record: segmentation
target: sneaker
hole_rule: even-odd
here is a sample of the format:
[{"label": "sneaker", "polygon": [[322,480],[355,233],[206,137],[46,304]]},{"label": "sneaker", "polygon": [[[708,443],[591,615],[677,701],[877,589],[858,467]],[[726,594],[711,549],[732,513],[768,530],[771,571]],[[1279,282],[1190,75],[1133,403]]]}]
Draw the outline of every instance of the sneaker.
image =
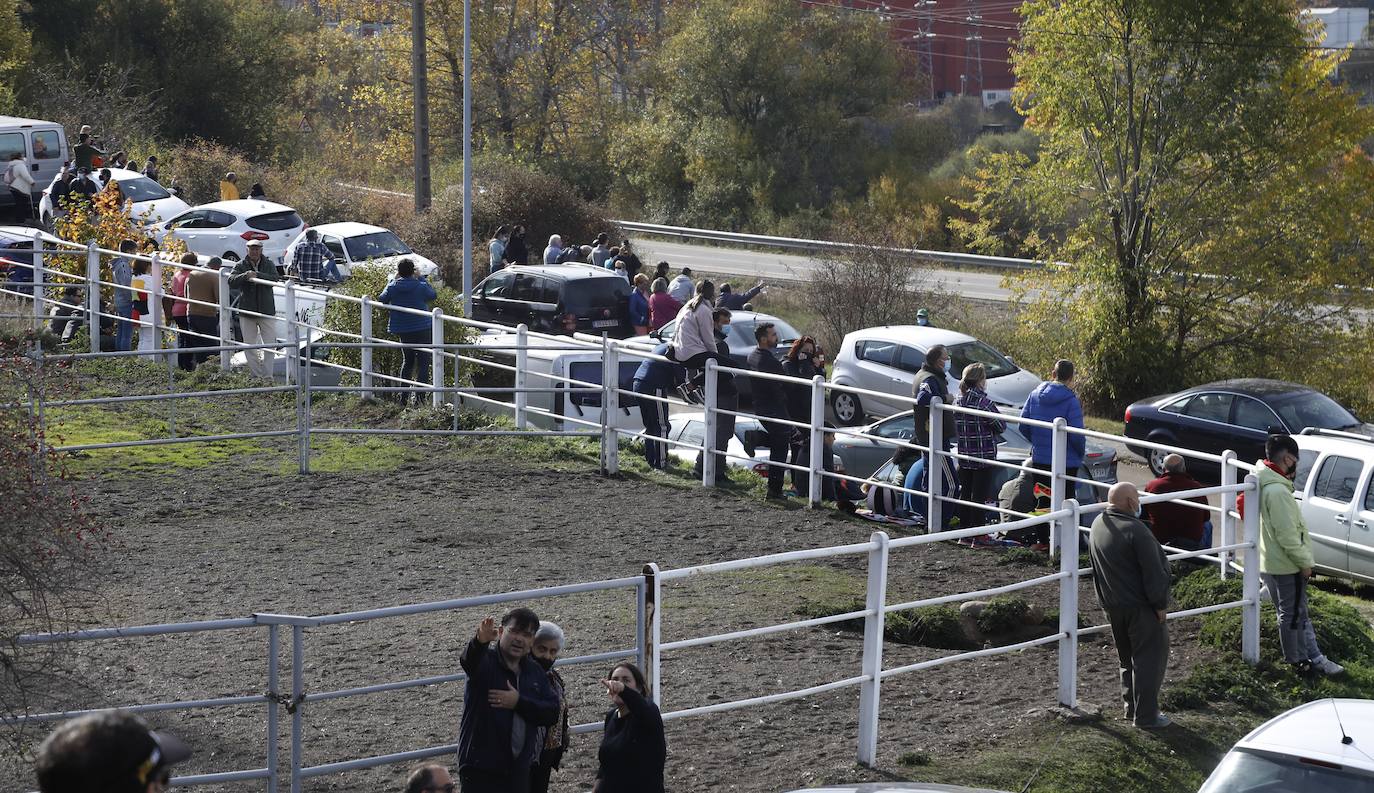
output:
[{"label": "sneaker", "polygon": [[1170,726],[1173,723],[1169,717],[1161,713],[1156,717],[1155,721],[1151,723],[1143,724],[1137,722],[1135,726],[1146,729],[1156,729]]},{"label": "sneaker", "polygon": [[1312,669],[1326,675],[1331,676],[1338,675],[1344,672],[1345,668],[1341,665],[1328,659],[1323,656],[1316,660],[1309,662]]},{"label": "sneaker", "polygon": [[1123,707],[1124,719],[1129,722],[1134,722],[1134,708],[1130,705],[1124,705]]},{"label": "sneaker", "polygon": [[683,400],[690,404],[705,404],[700,389],[693,383],[688,382],[680,385],[677,388],[678,393]]}]

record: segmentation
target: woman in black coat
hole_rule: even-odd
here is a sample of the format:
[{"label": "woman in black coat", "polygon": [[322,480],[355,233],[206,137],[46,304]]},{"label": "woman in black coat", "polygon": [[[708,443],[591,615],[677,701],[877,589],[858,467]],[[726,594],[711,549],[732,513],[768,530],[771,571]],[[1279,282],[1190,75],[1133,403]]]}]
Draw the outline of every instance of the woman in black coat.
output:
[{"label": "woman in black coat", "polygon": [[[814,338],[810,336],[802,336],[794,342],[782,362],[784,373],[789,376],[810,380],[816,375],[825,376],[824,359]],[[789,384],[786,389],[789,418],[794,421],[807,422],[811,420],[812,389],[808,386]],[[789,462],[793,465],[809,465],[809,432],[802,430],[792,434],[793,440],[790,444]],[[794,488],[799,496],[807,497],[809,489],[809,475],[793,469],[791,476]]]},{"label": "woman in black coat", "polygon": [[631,662],[621,662],[612,668],[609,679],[601,681],[615,706],[606,716],[602,741],[599,751],[599,769],[592,793],[664,793],[664,767],[666,759],[666,744],[662,719],[658,707],[647,698],[646,685],[642,672]]}]

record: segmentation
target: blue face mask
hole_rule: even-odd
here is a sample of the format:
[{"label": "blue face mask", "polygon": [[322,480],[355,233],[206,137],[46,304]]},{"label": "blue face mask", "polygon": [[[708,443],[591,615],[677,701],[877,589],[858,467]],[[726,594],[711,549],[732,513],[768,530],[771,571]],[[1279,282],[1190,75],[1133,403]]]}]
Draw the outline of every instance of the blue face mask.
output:
[{"label": "blue face mask", "polygon": [[950,373],[952,369],[952,359],[947,358],[944,363],[944,370],[946,374]]}]

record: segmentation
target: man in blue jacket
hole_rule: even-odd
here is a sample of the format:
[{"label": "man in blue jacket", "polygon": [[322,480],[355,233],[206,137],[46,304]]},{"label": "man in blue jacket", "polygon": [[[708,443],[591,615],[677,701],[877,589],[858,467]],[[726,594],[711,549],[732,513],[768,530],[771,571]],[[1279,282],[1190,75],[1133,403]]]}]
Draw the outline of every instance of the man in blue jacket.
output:
[{"label": "man in blue jacket", "polygon": [[[409,259],[402,259],[397,265],[397,274],[383,290],[378,299],[381,303],[429,312],[429,305],[437,296],[436,291],[423,276],[416,277],[414,262]],[[432,318],[420,314],[393,310],[389,312],[388,331],[397,336],[400,342],[407,345],[422,344],[432,341]],[[403,358],[399,378],[426,384],[430,378],[430,350],[406,346],[402,351]]]},{"label": "man in blue jacket", "polygon": [[[1022,418],[1050,422],[1062,416],[1070,428],[1084,428],[1081,403],[1072,389],[1074,366],[1071,361],[1061,359],[1055,363],[1052,380],[1041,383],[1029,396],[1021,414]],[[1050,429],[1022,424],[1021,431],[1032,444],[1031,466],[1047,472],[1051,468],[1054,432]],[[1076,478],[1085,452],[1086,437],[1080,434],[1069,434],[1067,437],[1065,475]],[[1037,527],[1033,542],[1038,545],[1048,545],[1048,527]],[[1036,475],[1035,481],[1049,487],[1051,478],[1047,475]],[[1074,486],[1070,481],[1065,488],[1066,497],[1072,497]]]},{"label": "man in blue jacket", "polygon": [[[636,393],[660,399],[686,379],[685,369],[681,365],[664,360],[646,359],[641,362],[633,378],[633,389]],[[647,463],[653,468],[666,470],[668,463],[666,444],[648,438],[663,438],[669,425],[667,403],[653,399],[640,398],[639,403],[640,413],[645,430],[645,454]],[[654,355],[665,356],[669,345],[664,342],[653,349]]]},{"label": "man in blue jacket", "polygon": [[543,668],[529,655],[540,621],[531,609],[517,608],[504,615],[498,628],[495,618],[484,618],[459,660],[466,677],[458,750],[458,766],[462,793],[528,793],[531,769],[542,747],[535,745],[539,727],[553,727],[560,713],[559,701]]}]

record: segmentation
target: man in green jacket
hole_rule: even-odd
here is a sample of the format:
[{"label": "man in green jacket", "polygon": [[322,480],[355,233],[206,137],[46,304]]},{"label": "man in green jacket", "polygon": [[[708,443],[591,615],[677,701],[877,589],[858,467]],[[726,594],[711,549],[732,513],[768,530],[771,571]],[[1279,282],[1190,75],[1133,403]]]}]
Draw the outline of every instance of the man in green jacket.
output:
[{"label": "man in green jacket", "polygon": [[[262,254],[262,241],[252,240],[247,243],[247,256],[236,264],[228,280],[231,287],[240,290],[236,307],[244,341],[248,345],[275,344],[277,324],[273,288],[270,284],[253,282],[279,281],[279,276],[274,264]],[[262,348],[244,350],[250,372],[256,377],[271,379],[274,351]]]},{"label": "man in green jacket", "polygon": [[1091,527],[1089,553],[1093,570],[1093,583],[1100,603],[1108,617],[1118,656],[1125,717],[1138,727],[1151,728],[1168,726],[1171,720],[1159,712],[1158,699],[1168,661],[1169,641],[1166,621],[1171,577],[1164,551],[1140,516],[1140,500],[1136,486],[1120,481],[1107,492],[1110,509],[1098,515]]},{"label": "man in green jacket", "polygon": [[1289,435],[1275,434],[1266,440],[1266,458],[1257,462],[1260,534],[1259,541],[1261,579],[1277,610],[1280,642],[1285,660],[1302,673],[1317,671],[1329,675],[1341,674],[1345,668],[1326,658],[1319,648],[1308,612],[1306,586],[1312,573],[1313,557],[1308,531],[1298,505],[1293,496],[1293,480],[1299,456],[1298,444]]}]

